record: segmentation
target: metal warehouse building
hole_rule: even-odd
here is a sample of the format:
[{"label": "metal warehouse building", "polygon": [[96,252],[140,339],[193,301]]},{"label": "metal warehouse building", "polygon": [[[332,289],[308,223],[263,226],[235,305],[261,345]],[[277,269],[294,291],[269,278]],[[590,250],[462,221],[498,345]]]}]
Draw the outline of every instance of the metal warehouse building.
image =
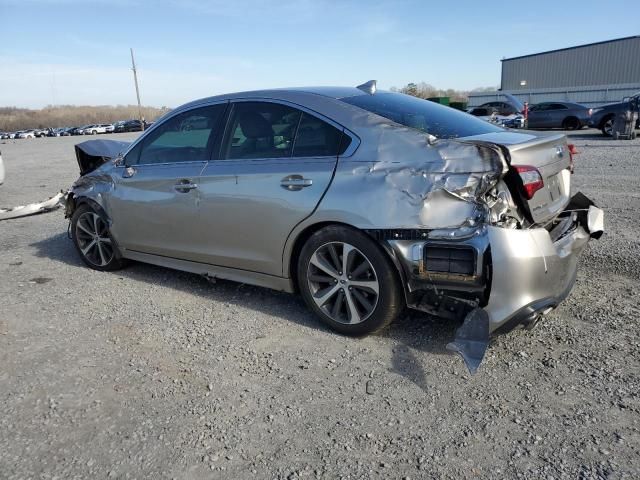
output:
[{"label": "metal warehouse building", "polygon": [[[572,101],[591,106],[595,106],[620,101],[625,97],[640,91],[640,35],[533,54],[510,58],[502,60],[501,91],[512,93],[523,101],[534,103],[546,101]],[[500,100],[500,91],[469,94],[469,106],[476,106],[489,101]]]}]

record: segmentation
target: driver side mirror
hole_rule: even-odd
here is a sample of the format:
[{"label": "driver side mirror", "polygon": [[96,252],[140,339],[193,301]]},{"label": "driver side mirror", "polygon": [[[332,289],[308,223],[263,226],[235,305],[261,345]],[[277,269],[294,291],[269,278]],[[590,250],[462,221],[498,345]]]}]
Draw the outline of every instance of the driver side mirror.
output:
[{"label": "driver side mirror", "polygon": [[119,155],[115,158],[114,163],[114,165],[117,167],[124,167],[125,165],[125,161],[124,156],[120,155]]}]

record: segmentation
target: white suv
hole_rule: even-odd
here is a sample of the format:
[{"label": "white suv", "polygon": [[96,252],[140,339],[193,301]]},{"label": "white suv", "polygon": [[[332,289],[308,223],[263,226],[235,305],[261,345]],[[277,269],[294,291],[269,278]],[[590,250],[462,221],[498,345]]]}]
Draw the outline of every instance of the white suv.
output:
[{"label": "white suv", "polygon": [[109,124],[98,124],[94,125],[90,125],[86,127],[83,127],[83,131],[84,135],[92,134],[92,135],[109,133],[113,131],[113,125]]}]

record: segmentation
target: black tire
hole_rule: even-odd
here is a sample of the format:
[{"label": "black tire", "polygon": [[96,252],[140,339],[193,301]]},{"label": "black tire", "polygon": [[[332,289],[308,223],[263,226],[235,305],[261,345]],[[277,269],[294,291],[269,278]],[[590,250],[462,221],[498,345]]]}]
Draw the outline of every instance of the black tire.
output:
[{"label": "black tire", "polygon": [[[108,223],[102,215],[87,204],[81,204],[74,212],[71,218],[71,233],[72,239],[78,253],[85,264],[92,269],[100,271],[114,271],[122,268],[126,265],[126,260],[122,258],[114,241],[108,229]],[[99,232],[98,237],[105,239],[93,248],[83,253],[92,241],[90,233],[83,229],[83,226],[91,230],[91,223],[87,223],[87,219],[94,216],[99,217],[98,227],[95,229]],[[110,254],[105,243],[107,238],[110,246]],[[93,242],[96,243],[96,238],[93,238]]]},{"label": "black tire", "polygon": [[603,119],[601,126],[601,131],[604,136],[609,137],[611,136],[611,132],[613,125],[614,117],[615,116],[611,115]]},{"label": "black tire", "polygon": [[575,117],[568,117],[563,120],[562,124],[562,128],[565,130],[571,130],[571,131],[580,129],[581,127],[580,121]]},{"label": "black tire", "polygon": [[[394,265],[384,250],[365,234],[353,228],[335,225],[326,227],[313,234],[304,245],[297,260],[297,276],[299,289],[307,305],[332,329],[343,334],[354,336],[361,336],[373,333],[385,327],[395,320],[402,312],[406,306],[404,295],[399,275]],[[313,296],[312,271],[314,267],[311,263],[312,257],[319,249],[324,248],[328,245],[341,243],[353,247],[357,255],[361,255],[364,260],[369,262],[378,285],[377,297],[373,308],[360,323],[347,323],[335,320],[319,306]],[[348,296],[355,305],[356,296],[360,296],[357,292],[347,293],[344,286],[337,295]],[[347,300],[342,300],[347,311],[349,307]],[[336,258],[341,263],[344,258]]]},{"label": "black tire", "polygon": [[96,129],[95,131],[94,129],[91,133],[93,134],[91,135],[96,135],[97,133]]}]

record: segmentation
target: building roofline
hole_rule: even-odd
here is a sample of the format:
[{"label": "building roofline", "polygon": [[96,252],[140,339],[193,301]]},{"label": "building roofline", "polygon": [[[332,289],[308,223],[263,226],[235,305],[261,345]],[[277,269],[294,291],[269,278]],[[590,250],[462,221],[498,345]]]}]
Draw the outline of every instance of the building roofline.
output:
[{"label": "building roofline", "polygon": [[571,50],[598,45],[639,38],[640,38],[640,35],[631,36],[608,40],[586,44],[563,48],[530,54],[507,58],[501,59],[501,62],[530,57],[542,55],[564,51]]}]

